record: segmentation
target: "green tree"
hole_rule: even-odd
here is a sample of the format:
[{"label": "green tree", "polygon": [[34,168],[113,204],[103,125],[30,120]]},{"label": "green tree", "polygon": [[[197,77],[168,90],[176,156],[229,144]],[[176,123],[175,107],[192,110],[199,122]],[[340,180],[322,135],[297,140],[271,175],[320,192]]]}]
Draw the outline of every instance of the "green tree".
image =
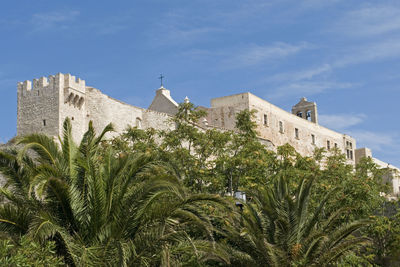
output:
[{"label": "green tree", "polygon": [[54,242],[45,242],[44,244],[40,244],[32,241],[25,237],[23,237],[17,242],[13,242],[9,239],[0,240],[0,266],[19,267],[29,267],[33,266],[42,267],[59,266],[63,266],[63,259],[57,256],[56,254]]},{"label": "green tree", "polygon": [[241,227],[238,232],[233,226],[227,234],[227,238],[232,245],[237,248],[234,252],[238,264],[245,266],[324,266],[335,263],[344,255],[356,247],[365,243],[367,239],[363,237],[356,237],[351,235],[367,223],[367,221],[353,221],[345,223],[338,223],[337,219],[347,210],[341,208],[325,219],[321,214],[328,199],[333,192],[327,194],[313,213],[309,211],[308,206],[313,180],[302,180],[296,190],[295,194],[290,194],[288,182],[282,177],[276,180],[271,188],[257,190],[252,197],[252,201],[245,205],[240,222]]},{"label": "green tree", "polygon": [[371,225],[365,230],[365,234],[372,240],[372,243],[363,254],[370,262],[371,264],[375,264],[379,266],[398,266],[400,263],[400,209],[398,203],[388,202],[384,202],[382,207],[376,215],[370,216],[372,220]]},{"label": "green tree", "polygon": [[[227,207],[226,202],[216,195],[190,193],[164,166],[152,158],[152,153],[144,153],[117,152],[103,141],[105,134],[113,129],[108,125],[97,137],[91,123],[79,146],[73,143],[70,123],[68,119],[64,123],[64,134],[59,146],[52,138],[39,134],[34,134],[22,138],[18,143],[26,145],[20,152],[0,152],[0,171],[6,176],[7,184],[1,190],[2,195],[8,200],[0,206],[0,230],[11,235],[26,235],[40,242],[54,241],[59,254],[63,255],[68,264],[81,266],[118,265],[158,265],[169,266],[187,260],[198,263],[211,259],[228,263],[229,257],[213,239],[213,226],[207,214],[207,209],[210,205]],[[27,151],[33,152],[33,157],[28,156]]]}]

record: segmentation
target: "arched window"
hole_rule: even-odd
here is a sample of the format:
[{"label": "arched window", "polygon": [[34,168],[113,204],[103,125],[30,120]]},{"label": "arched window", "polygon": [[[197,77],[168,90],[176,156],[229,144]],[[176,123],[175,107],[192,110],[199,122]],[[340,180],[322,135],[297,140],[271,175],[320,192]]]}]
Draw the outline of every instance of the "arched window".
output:
[{"label": "arched window", "polygon": [[142,127],[142,122],[140,118],[138,116],[136,119],[136,127],[139,129],[143,128]]},{"label": "arched window", "polygon": [[84,102],[84,98],[82,96],[79,100],[78,105],[79,108],[81,108]]},{"label": "arched window", "polygon": [[74,94],[72,93],[70,93],[67,98],[66,103],[71,102],[74,97]]},{"label": "arched window", "polygon": [[307,110],[306,115],[306,119],[310,121],[312,120],[312,118],[311,111],[309,110]]},{"label": "arched window", "polygon": [[79,101],[79,97],[80,96],[76,95],[73,100],[73,105],[77,105],[78,99]]}]

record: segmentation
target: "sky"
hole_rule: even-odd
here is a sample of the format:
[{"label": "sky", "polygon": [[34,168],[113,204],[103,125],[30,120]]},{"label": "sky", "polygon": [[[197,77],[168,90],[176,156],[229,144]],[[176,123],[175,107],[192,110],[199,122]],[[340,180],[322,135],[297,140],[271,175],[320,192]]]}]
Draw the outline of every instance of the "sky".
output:
[{"label": "sky", "polygon": [[398,109],[400,102],[400,1],[304,0],[174,0],[86,1],[36,0],[0,1],[0,142],[6,142],[16,134],[16,82],[62,73],[69,73],[86,80],[86,84],[94,87],[113,97],[136,106],[148,108],[160,84],[159,75],[164,74],[164,85],[178,103],[186,96],[196,105],[209,106],[211,98],[244,92],[250,92],[288,111],[304,96],[318,104],[319,124],[357,138],[357,147],[370,147],[374,157],[400,167],[400,122]]}]

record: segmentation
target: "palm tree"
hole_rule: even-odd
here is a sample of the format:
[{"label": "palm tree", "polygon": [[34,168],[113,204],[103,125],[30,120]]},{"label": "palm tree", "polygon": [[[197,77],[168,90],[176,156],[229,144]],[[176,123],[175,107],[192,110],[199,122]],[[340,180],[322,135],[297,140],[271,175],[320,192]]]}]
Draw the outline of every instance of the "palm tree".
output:
[{"label": "palm tree", "polygon": [[329,192],[313,213],[308,210],[308,203],[313,180],[307,181],[303,179],[299,185],[294,195],[290,194],[287,181],[281,177],[276,180],[271,188],[256,191],[250,204],[245,204],[240,223],[240,229],[229,228],[227,237],[233,247],[232,253],[236,258],[235,263],[245,266],[322,266],[333,265],[339,258],[358,246],[366,243],[367,239],[363,237],[356,237],[351,234],[367,224],[367,220],[356,221],[346,224],[338,224],[338,219],[346,210],[342,208],[326,219],[320,215],[330,194]]},{"label": "palm tree", "polygon": [[27,235],[39,241],[54,240],[58,250],[64,257],[67,263],[74,266],[126,265],[157,265],[170,266],[185,260],[200,262],[211,260],[229,263],[229,256],[213,239],[213,226],[205,210],[210,204],[225,207],[227,203],[218,196],[203,194],[191,195],[168,170],[148,154],[117,153],[112,147],[104,143],[104,136],[113,128],[109,124],[97,137],[91,123],[79,146],[75,144],[72,138],[70,120],[64,122],[63,138],[58,143],[51,138],[41,134],[34,134],[23,137],[18,141],[25,146],[21,151],[0,152],[0,172],[7,178],[7,185],[0,190],[6,200],[0,207],[0,230],[9,234]]}]

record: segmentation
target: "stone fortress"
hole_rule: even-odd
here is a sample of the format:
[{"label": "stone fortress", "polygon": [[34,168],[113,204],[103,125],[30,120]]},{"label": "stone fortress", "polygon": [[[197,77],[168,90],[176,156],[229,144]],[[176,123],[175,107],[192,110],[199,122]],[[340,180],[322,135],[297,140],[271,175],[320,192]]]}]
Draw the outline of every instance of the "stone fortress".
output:
[{"label": "stone fortress", "polygon": [[[121,133],[129,125],[144,129],[148,128],[163,129],[173,129],[174,125],[168,119],[178,111],[178,103],[170,96],[170,91],[162,86],[157,90],[154,98],[148,109],[133,106],[112,98],[104,94],[99,90],[86,85],[85,81],[68,74],[58,74],[18,83],[17,132],[18,136],[39,132],[54,136],[62,135],[64,118],[70,117],[73,127],[73,135],[75,140],[79,140],[87,129],[88,124],[91,120],[95,129],[100,132],[109,122],[113,123],[116,133]],[[328,152],[333,148],[337,148],[345,154],[348,162],[353,165],[357,164],[362,157],[372,157],[371,149],[365,148],[357,148],[355,139],[348,135],[331,130],[318,124],[318,115],[316,103],[303,98],[293,107],[290,113],[250,93],[246,92],[234,95],[216,98],[211,100],[211,107],[199,107],[207,111],[208,115],[199,122],[201,129],[213,128],[233,130],[235,125],[235,114],[243,109],[256,110],[256,121],[260,140],[271,149],[289,143],[301,154],[305,156],[312,155],[315,147],[325,147]],[[372,159],[382,168],[388,168],[388,173],[384,178],[386,182],[392,185],[394,195],[399,195],[400,185],[400,170],[374,158]]]}]

